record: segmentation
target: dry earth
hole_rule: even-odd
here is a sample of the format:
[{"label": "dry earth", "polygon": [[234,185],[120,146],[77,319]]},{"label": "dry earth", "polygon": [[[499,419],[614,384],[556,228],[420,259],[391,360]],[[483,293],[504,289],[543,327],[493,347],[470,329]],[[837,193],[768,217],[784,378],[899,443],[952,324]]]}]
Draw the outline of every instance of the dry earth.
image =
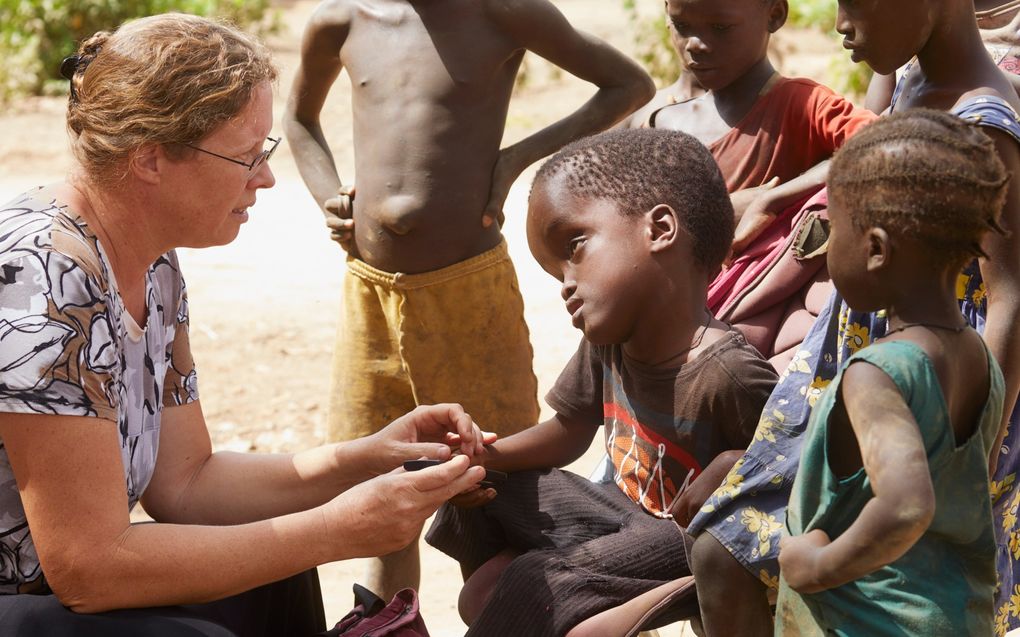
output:
[{"label": "dry earth", "polygon": [[[191,297],[193,349],[199,366],[202,402],[216,448],[262,452],[285,452],[303,449],[322,442],[329,377],[329,364],[340,301],[341,251],[327,239],[317,208],[301,183],[286,143],[272,161],[278,183],[274,189],[262,192],[249,221],[234,244],[219,248],[180,251]],[[28,187],[59,179],[71,162],[63,126],[63,99],[33,98],[19,101],[0,114],[0,199],[5,201]],[[575,348],[579,337],[562,309],[557,283],[539,269],[529,255],[523,233],[525,199],[533,169],[520,178],[508,200],[505,232],[521,281],[534,348],[540,395],[544,395]],[[517,92],[510,111],[505,140],[508,144],[570,112],[590,96],[592,88],[584,82],[551,71],[543,60],[528,57],[529,80]],[[455,562],[423,544],[422,609],[434,637],[461,635],[465,631],[454,606],[461,579]],[[633,49],[621,0],[553,0],[574,24],[628,51]],[[820,33],[783,31],[776,45],[784,72],[824,80],[834,45]],[[278,118],[296,65],[300,32],[316,2],[303,0],[278,3],[286,29],[269,40],[283,71],[275,105]],[[323,122],[339,166],[352,166],[349,95],[346,78],[340,78],[328,101]],[[365,564],[356,560],[320,568],[328,618],[334,622],[351,607],[351,584],[361,578]],[[598,440],[589,453],[572,467],[581,474],[591,471],[599,455]],[[642,10],[653,14],[662,5],[655,0],[638,0]],[[681,626],[659,632],[664,635],[690,634]]]}]

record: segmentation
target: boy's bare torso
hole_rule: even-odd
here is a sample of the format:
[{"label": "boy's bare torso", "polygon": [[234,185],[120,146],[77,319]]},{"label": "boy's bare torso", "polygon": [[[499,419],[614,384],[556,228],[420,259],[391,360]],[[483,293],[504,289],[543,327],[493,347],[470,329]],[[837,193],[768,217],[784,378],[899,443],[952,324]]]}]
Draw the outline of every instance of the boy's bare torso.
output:
[{"label": "boy's bare torso", "polygon": [[496,223],[483,228],[482,214],[489,197],[492,172],[499,153],[509,100],[524,50],[504,33],[486,11],[484,0],[443,0],[420,2],[367,0],[345,3],[336,10],[348,13],[349,33],[338,54],[351,79],[353,96],[355,168],[357,191],[354,201],[355,237],[351,252],[366,262],[387,271],[418,272],[433,270],[478,254],[497,245],[501,238]]}]

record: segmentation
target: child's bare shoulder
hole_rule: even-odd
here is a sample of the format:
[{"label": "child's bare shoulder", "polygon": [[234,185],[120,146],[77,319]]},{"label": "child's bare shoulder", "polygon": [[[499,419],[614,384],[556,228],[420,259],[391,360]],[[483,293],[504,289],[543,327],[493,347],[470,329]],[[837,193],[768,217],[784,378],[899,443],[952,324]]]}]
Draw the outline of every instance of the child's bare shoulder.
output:
[{"label": "child's bare shoulder", "polygon": [[305,35],[333,34],[339,29],[346,31],[349,26],[355,12],[353,0],[325,0],[317,6],[310,17],[306,28],[308,33]]}]

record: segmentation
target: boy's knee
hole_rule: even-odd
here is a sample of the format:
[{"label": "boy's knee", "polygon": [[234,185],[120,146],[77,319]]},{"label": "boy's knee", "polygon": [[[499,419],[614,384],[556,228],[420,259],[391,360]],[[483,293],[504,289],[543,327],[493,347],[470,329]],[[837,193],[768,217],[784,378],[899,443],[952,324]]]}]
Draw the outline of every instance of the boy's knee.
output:
[{"label": "boy's knee", "polygon": [[695,540],[691,550],[691,564],[692,572],[697,580],[706,575],[723,572],[730,572],[734,567],[743,568],[724,546],[709,533],[703,531]]},{"label": "boy's knee", "polygon": [[458,611],[463,621],[469,625],[479,616],[493,591],[497,582],[505,569],[519,556],[517,552],[507,549],[493,557],[477,569],[467,578],[458,598]]}]

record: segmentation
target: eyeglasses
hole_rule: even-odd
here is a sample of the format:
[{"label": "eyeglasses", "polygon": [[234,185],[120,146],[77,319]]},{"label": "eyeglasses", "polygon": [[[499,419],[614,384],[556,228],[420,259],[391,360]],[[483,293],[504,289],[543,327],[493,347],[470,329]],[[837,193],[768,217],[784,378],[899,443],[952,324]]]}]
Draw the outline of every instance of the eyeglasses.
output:
[{"label": "eyeglasses", "polygon": [[275,152],[282,140],[282,137],[276,138],[267,137],[267,140],[273,144],[260,153],[250,162],[246,162],[212,152],[191,144],[184,143],[183,145],[187,147],[239,165],[247,167],[250,172],[254,171],[270,159]]}]

